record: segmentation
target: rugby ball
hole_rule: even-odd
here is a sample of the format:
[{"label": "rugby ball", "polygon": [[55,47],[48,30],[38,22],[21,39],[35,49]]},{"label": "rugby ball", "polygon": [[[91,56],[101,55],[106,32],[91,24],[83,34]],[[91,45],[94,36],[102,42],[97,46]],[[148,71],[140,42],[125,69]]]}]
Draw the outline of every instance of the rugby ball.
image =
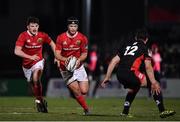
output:
[{"label": "rugby ball", "polygon": [[71,72],[73,72],[76,68],[76,66],[77,58],[73,56],[69,58],[67,63],[65,65],[66,69]]}]

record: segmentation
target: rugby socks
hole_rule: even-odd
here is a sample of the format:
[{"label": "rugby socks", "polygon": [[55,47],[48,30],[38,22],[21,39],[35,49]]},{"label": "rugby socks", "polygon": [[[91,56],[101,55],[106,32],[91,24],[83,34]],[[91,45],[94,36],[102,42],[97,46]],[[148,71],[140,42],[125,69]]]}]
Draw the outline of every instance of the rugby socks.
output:
[{"label": "rugby socks", "polygon": [[159,110],[159,112],[163,112],[165,110],[163,102],[163,98],[162,93],[161,91],[157,96],[157,94],[153,94],[154,101],[155,101],[157,106]]},{"label": "rugby socks", "polygon": [[122,113],[124,114],[128,114],[129,112],[129,111],[131,104],[133,101],[136,95],[139,90],[139,88],[135,89],[132,90],[134,91],[129,91],[126,96],[126,98],[124,104],[124,108]]},{"label": "rugby socks", "polygon": [[40,83],[34,83],[33,88],[34,95],[36,98],[37,99],[41,101],[42,99],[42,84]]},{"label": "rugby socks", "polygon": [[78,103],[82,106],[84,110],[88,110],[88,107],[84,98],[82,94],[81,96],[77,96],[76,99]]}]

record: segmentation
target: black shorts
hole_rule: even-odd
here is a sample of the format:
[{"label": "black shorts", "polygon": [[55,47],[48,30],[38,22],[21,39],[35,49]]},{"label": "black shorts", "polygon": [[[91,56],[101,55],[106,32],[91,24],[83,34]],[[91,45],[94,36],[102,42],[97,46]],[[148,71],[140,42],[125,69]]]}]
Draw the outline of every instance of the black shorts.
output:
[{"label": "black shorts", "polygon": [[117,78],[120,83],[123,84],[124,88],[131,88],[129,89],[139,88],[141,85],[141,83],[137,76],[135,75],[134,71],[122,70],[118,70],[117,74]]}]

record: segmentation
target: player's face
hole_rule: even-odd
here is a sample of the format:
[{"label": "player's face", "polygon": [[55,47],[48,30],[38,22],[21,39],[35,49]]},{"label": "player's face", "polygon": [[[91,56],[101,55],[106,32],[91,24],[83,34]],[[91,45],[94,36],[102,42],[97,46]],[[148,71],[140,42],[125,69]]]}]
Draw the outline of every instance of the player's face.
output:
[{"label": "player's face", "polygon": [[68,30],[69,34],[74,35],[76,33],[78,29],[78,25],[76,24],[69,24],[68,26]]},{"label": "player's face", "polygon": [[36,35],[38,33],[39,25],[40,24],[34,23],[30,23],[27,27],[29,31],[32,35]]}]

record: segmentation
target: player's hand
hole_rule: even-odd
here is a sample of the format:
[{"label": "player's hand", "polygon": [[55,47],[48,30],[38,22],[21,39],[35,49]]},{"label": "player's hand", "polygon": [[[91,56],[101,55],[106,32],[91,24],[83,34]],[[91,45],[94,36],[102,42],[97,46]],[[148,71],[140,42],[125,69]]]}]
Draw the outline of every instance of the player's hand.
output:
[{"label": "player's hand", "polygon": [[39,55],[38,57],[36,53],[35,55],[30,56],[30,59],[34,61],[38,61],[40,59]]},{"label": "player's hand", "polygon": [[157,95],[161,92],[161,90],[160,86],[158,82],[154,82],[156,83],[151,84],[152,93],[154,94],[158,94]]},{"label": "player's hand", "polygon": [[68,65],[69,62],[71,57],[73,56],[69,56],[65,61],[65,65]]},{"label": "player's hand", "polygon": [[78,68],[79,67],[81,62],[80,59],[77,59],[76,64],[76,68]]},{"label": "player's hand", "polygon": [[105,78],[101,83],[101,87],[104,88],[106,87],[106,83],[109,82],[109,81],[110,80]]}]

